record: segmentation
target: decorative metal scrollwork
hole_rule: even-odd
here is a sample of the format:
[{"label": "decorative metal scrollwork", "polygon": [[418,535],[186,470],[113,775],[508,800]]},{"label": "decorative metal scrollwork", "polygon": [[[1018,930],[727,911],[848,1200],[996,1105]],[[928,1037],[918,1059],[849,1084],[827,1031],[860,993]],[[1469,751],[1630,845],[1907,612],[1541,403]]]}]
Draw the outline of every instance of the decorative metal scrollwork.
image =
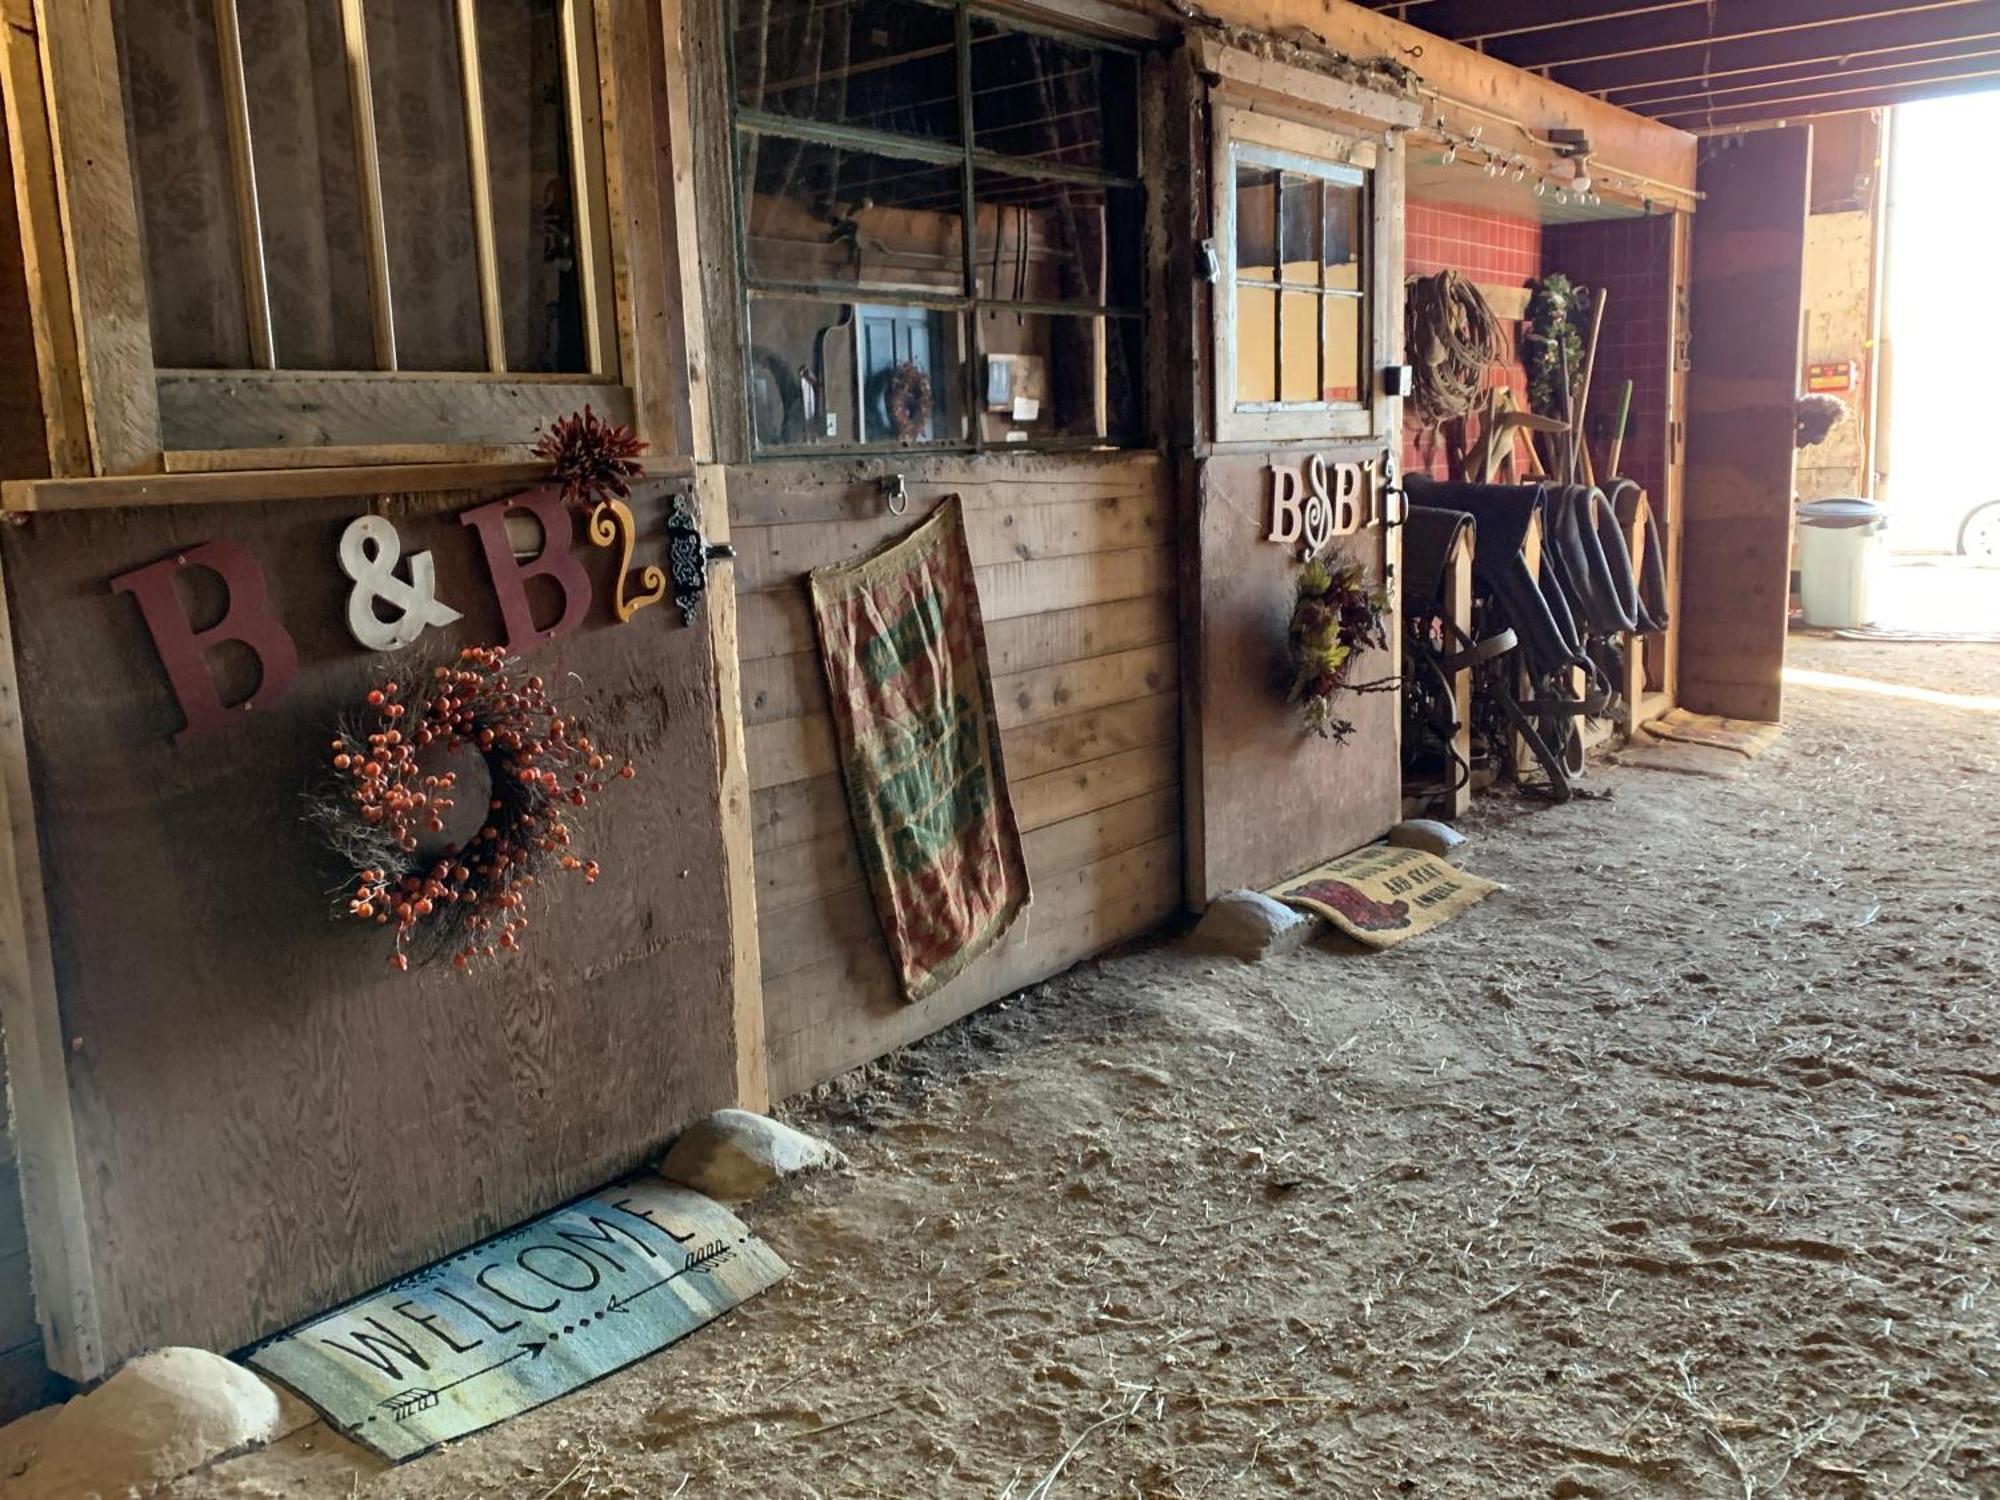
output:
[{"label": "decorative metal scrollwork", "polygon": [[708,585],[708,568],[715,561],[735,557],[734,548],[727,544],[709,544],[703,533],[692,496],[680,494],[674,497],[667,522],[669,566],[674,602],[682,614],[684,623],[691,624],[697,611],[701,608]]}]

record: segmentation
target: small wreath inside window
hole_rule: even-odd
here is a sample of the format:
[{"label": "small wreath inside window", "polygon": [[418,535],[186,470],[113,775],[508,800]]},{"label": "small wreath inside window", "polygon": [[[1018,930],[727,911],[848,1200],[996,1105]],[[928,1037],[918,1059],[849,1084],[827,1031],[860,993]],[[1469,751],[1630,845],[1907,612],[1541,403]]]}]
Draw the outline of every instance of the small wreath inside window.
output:
[{"label": "small wreath inside window", "polygon": [[1401,679],[1392,676],[1354,684],[1349,679],[1356,657],[1367,649],[1385,649],[1388,643],[1386,622],[1389,603],[1386,593],[1369,587],[1361,565],[1313,560],[1302,568],[1288,634],[1291,674],[1290,698],[1301,706],[1305,726],[1310,732],[1343,744],[1356,727],[1336,710],[1340,695],[1395,690]]},{"label": "small wreath inside window", "polygon": [[595,883],[600,866],[577,851],[568,817],[614,778],[633,778],[633,763],[595,743],[581,724],[550,703],[541,677],[518,675],[517,663],[497,647],[466,647],[456,661],[412,682],[386,681],[366,695],[366,710],[345,721],[331,743],[329,782],[309,799],[308,816],[344,869],[341,909],[348,918],[393,929],[392,967],[450,959],[457,969],[521,949],[527,896],[542,874],[555,869]]},{"label": "small wreath inside window", "polygon": [[929,375],[915,363],[906,361],[896,366],[890,375],[885,396],[885,404],[891,427],[898,439],[906,442],[924,439],[930,426],[933,409],[933,391]]}]

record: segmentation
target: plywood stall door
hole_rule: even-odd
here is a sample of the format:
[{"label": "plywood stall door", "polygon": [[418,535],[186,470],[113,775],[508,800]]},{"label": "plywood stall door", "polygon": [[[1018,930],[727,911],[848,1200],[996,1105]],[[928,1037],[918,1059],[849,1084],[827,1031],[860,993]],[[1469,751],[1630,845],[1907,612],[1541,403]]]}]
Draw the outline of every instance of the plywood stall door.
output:
[{"label": "plywood stall door", "polygon": [[[64,1350],[65,1374],[83,1376],[161,1343],[231,1349],[568,1199],[639,1163],[688,1120],[735,1098],[729,911],[722,876],[714,681],[705,629],[660,606],[619,625],[612,611],[615,552],[576,542],[572,554],[590,584],[575,629],[522,657],[601,742],[631,754],[638,776],[611,786],[575,819],[604,873],[594,886],[551,878],[520,955],[459,976],[445,967],[393,972],[385,933],[334,919],[333,874],[301,818],[301,791],[327,759],[334,725],[384,671],[419,671],[452,649],[505,635],[487,555],[461,514],[491,496],[451,496],[385,505],[407,556],[429,553],[439,596],[465,617],[399,654],[363,652],[349,635],[339,540],[366,502],[318,501],[47,515],[0,530],[46,887],[63,1046],[55,1101],[74,1121],[83,1225],[71,1261],[89,1278],[101,1324],[95,1353]],[[298,659],[290,690],[212,733],[175,742],[184,720],[139,608],[110,578],[223,540],[254,560]],[[219,692],[238,701],[257,680],[248,654],[228,646],[205,654]],[[666,493],[649,485],[633,501],[647,563],[663,551]],[[542,626],[566,613],[539,577],[528,592]],[[188,591],[197,625],[215,619],[219,600]]]},{"label": "plywood stall door", "polygon": [[[1400,816],[1400,700],[1395,692],[1343,695],[1339,708],[1355,729],[1343,744],[1306,732],[1297,707],[1289,702],[1287,635],[1300,567],[1299,548],[1271,540],[1274,474],[1288,495],[1307,487],[1296,482],[1318,458],[1330,467],[1383,460],[1383,449],[1317,452],[1291,450],[1208,460],[1199,472],[1198,648],[1188,707],[1191,764],[1189,896],[1198,903],[1236,887],[1264,888],[1382,835]],[[1369,520],[1365,493],[1359,527],[1331,540],[1331,558],[1360,562],[1370,583],[1390,589],[1392,623],[1401,532]],[[1392,633],[1390,648],[1359,654],[1351,676],[1355,683],[1394,676],[1401,646]],[[1382,494],[1381,505],[1401,504],[1401,497]]]},{"label": "plywood stall door", "polygon": [[1779,719],[1789,596],[1789,559],[1793,523],[1795,408],[1802,336],[1805,233],[1809,199],[1811,128],[1795,126],[1707,142],[1697,182],[1704,199],[1694,217],[1687,453],[1681,574],[1679,698],[1695,711],[1766,721]]}]

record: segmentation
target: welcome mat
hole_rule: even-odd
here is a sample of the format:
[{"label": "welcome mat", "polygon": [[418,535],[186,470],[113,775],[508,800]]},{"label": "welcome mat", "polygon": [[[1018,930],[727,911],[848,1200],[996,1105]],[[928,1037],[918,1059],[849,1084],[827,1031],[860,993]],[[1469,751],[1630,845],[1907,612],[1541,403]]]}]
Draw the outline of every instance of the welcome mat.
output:
[{"label": "welcome mat", "polygon": [[1734,751],[1748,758],[1757,758],[1782,735],[1782,725],[1695,713],[1676,707],[1666,715],[1645,725],[1646,732],[1655,738]]},{"label": "welcome mat", "polygon": [[1445,923],[1504,886],[1460,871],[1436,856],[1419,850],[1378,845],[1332,860],[1267,892],[1284,903],[1328,918],[1341,930],[1368,947],[1384,950]]},{"label": "welcome mat", "polygon": [[252,1348],[244,1359],[306,1399],[340,1432],[393,1462],[404,1461],[566,1394],[673,1343],[782,1279],[786,1265],[729,1212],[708,1198],[648,1174],[615,1184]]}]

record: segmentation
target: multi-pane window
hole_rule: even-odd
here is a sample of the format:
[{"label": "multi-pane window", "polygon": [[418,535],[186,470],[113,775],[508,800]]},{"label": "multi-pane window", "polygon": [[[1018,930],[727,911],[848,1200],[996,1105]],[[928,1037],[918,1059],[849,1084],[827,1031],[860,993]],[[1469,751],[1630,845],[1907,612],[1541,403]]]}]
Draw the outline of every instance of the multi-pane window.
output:
[{"label": "multi-pane window", "polygon": [[984,448],[1015,443],[1108,443],[1138,436],[1142,404],[1138,63],[1134,53],[985,14],[973,6],[913,0],[736,0],[733,49],[748,396],[753,441],[763,453],[927,444]]},{"label": "multi-pane window", "polygon": [[139,203],[156,366],[184,370],[609,373],[617,363],[600,201],[602,173],[590,0],[116,0],[114,11]]},{"label": "multi-pane window", "polygon": [[1238,412],[1357,408],[1365,402],[1364,371],[1368,369],[1364,253],[1368,220],[1363,172],[1240,144],[1233,152],[1235,343],[1233,405]]}]

